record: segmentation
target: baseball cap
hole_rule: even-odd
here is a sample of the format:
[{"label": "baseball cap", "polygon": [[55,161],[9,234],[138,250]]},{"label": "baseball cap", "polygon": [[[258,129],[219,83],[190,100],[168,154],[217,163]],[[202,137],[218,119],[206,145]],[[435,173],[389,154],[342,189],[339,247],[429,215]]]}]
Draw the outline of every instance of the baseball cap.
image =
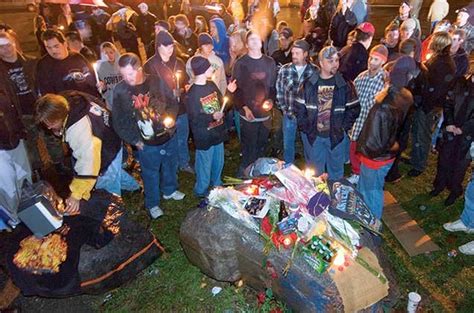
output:
[{"label": "baseball cap", "polygon": [[333,57],[334,55],[338,55],[338,50],[333,46],[326,46],[320,51],[318,55],[319,59],[325,58],[323,59],[329,59]]},{"label": "baseball cap", "polygon": [[293,44],[294,49],[295,48],[299,48],[306,52],[308,52],[310,50],[310,46],[308,42],[302,39],[298,39],[300,40],[296,40]]},{"label": "baseball cap", "polygon": [[168,46],[174,44],[174,42],[173,38],[169,32],[168,31],[160,30],[156,36],[156,41],[155,39],[156,45],[156,47],[163,46]]},{"label": "baseball cap", "polygon": [[363,22],[357,26],[357,30],[358,29],[367,34],[375,35],[375,29],[374,25],[368,22]]},{"label": "baseball cap", "polygon": [[293,31],[288,27],[284,27],[280,32],[280,37],[283,37],[287,39],[293,36]]},{"label": "baseball cap", "polygon": [[198,46],[201,47],[203,45],[209,44],[213,44],[213,40],[211,36],[207,33],[200,33],[198,36]]}]

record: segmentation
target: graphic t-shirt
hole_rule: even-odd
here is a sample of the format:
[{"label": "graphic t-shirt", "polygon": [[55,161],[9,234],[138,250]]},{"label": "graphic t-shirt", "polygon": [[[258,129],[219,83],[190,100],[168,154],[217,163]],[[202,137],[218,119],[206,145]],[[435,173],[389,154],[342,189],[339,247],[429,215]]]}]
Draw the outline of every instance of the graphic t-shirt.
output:
[{"label": "graphic t-shirt", "polygon": [[113,88],[122,80],[122,76],[120,73],[118,63],[111,63],[107,61],[100,61],[97,65],[97,72],[99,79],[104,82],[106,88],[103,94],[107,104],[107,108],[112,111],[113,109]]},{"label": "graphic t-shirt", "polygon": [[145,143],[151,145],[155,145],[159,141],[158,138],[168,133],[162,123],[165,117],[164,110],[159,108],[165,108],[166,104],[160,102],[160,100],[152,96],[150,89],[151,79],[147,78],[142,84],[130,87],[130,89],[132,96],[132,102],[131,104],[135,110],[135,118],[142,138]]},{"label": "graphic t-shirt", "polygon": [[318,86],[318,115],[317,124],[318,136],[323,137],[328,137],[330,128],[330,121],[334,90],[335,86],[335,81],[334,77],[329,79],[320,79]]},{"label": "graphic t-shirt", "polygon": [[49,93],[58,93],[67,90],[73,90],[82,91],[97,97],[100,97],[97,90],[95,76],[92,67],[85,59],[82,55],[75,53],[71,53],[68,57],[63,60],[56,60],[48,55],[39,60],[37,72],[39,90],[42,95]]},{"label": "graphic t-shirt", "polygon": [[31,115],[34,113],[33,106],[35,101],[35,97],[33,92],[27,82],[22,64],[19,59],[17,61],[13,63],[2,61],[7,70],[7,73],[11,82],[12,82],[20,102],[22,114]]},{"label": "graphic t-shirt", "polygon": [[212,81],[208,81],[205,85],[199,85],[193,84],[189,90],[185,99],[186,110],[190,120],[190,124],[196,149],[205,150],[214,145],[219,144],[227,139],[227,131],[224,124],[224,119],[216,120],[213,118],[213,114],[221,110],[222,97],[217,87]]}]

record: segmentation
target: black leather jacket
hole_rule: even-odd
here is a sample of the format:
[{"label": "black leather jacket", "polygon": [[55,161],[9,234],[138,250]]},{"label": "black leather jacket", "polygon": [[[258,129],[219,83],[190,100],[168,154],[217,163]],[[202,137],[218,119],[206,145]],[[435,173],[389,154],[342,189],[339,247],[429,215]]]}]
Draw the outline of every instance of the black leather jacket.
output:
[{"label": "black leather jacket", "polygon": [[370,111],[357,142],[357,151],[369,159],[378,160],[387,160],[393,158],[398,150],[398,136],[408,112],[413,103],[413,97],[409,90],[405,88],[400,89],[391,86],[381,91],[376,97],[376,102]]}]

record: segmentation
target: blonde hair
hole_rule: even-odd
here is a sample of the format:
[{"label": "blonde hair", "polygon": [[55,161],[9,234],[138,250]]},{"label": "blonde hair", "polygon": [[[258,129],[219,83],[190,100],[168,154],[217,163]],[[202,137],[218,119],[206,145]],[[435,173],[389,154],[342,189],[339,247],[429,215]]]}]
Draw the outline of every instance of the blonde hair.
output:
[{"label": "blonde hair", "polygon": [[451,37],[448,32],[437,32],[435,33],[434,33],[431,39],[429,44],[429,48],[432,52],[436,54],[440,53],[453,43]]}]

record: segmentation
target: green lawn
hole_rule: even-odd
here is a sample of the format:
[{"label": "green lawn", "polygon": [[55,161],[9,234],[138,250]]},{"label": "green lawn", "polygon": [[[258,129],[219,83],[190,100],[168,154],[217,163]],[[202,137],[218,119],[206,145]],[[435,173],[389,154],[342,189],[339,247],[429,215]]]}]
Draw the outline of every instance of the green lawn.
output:
[{"label": "green lawn", "polygon": [[[151,222],[143,208],[143,195],[125,195],[125,202],[132,216],[151,229],[169,251],[132,282],[112,292],[112,298],[98,309],[113,312],[257,312],[256,292],[245,286],[241,288],[228,284],[213,281],[188,262],[179,242],[179,228],[188,211],[197,205],[198,200],[191,195],[194,179],[192,175],[184,173],[179,175],[180,189],[188,195],[182,202],[163,201],[162,206],[165,210],[165,216],[156,221]],[[430,158],[430,171],[416,178],[404,178],[398,184],[389,184],[385,187],[395,196],[400,203],[441,248],[439,252],[410,258],[386,228],[384,234],[386,240],[384,247],[392,263],[398,280],[401,296],[395,306],[395,311],[403,311],[406,306],[406,293],[416,290],[422,295],[423,311],[443,312],[448,311],[472,312],[474,307],[474,257],[459,255],[454,258],[448,258],[447,253],[458,246],[474,239],[473,235],[459,234],[449,234],[442,229],[442,224],[458,218],[462,209],[463,201],[457,201],[455,205],[449,208],[444,208],[443,203],[446,193],[432,199],[426,194],[430,191],[435,167],[435,157]],[[233,140],[226,148],[230,152],[226,159],[224,175],[234,176],[239,161],[237,140]],[[214,298],[210,292],[213,286],[223,286],[223,291]],[[420,210],[420,205],[427,206],[425,211]],[[405,172],[409,169],[405,166],[401,169]]]}]

